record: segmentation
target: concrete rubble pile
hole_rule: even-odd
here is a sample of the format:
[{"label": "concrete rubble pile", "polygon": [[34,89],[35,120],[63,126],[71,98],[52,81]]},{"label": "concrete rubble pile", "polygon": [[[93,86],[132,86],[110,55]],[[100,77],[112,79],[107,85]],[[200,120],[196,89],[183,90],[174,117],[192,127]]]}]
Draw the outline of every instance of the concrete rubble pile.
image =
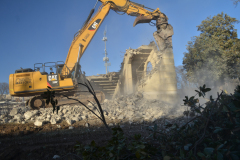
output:
[{"label": "concrete rubble pile", "polygon": [[[111,120],[115,121],[119,121],[131,123],[136,122],[153,122],[158,119],[165,118],[169,119],[178,117],[183,115],[183,113],[186,109],[186,107],[180,105],[176,106],[165,103],[158,100],[150,100],[144,99],[142,93],[138,92],[137,93],[125,96],[121,96],[113,100],[109,100],[105,99],[104,103],[101,105],[104,112],[105,118]],[[17,107],[12,109],[8,115],[0,115],[0,123],[11,123],[11,122],[24,124],[33,122],[37,126],[41,126],[47,123],[51,123],[53,125],[57,124],[64,120],[70,125],[78,121],[86,121],[92,119],[96,119],[96,116],[94,115],[83,106],[74,104],[76,105],[67,105],[61,106],[58,114],[52,112],[53,108],[42,108],[39,110],[31,110],[25,107]],[[96,108],[89,102],[88,107],[93,110],[96,114],[97,112]]]}]

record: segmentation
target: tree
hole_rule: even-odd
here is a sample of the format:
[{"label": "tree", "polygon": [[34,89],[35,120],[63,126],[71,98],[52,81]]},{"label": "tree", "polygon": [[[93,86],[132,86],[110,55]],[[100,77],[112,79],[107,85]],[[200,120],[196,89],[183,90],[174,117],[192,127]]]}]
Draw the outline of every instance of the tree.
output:
[{"label": "tree", "polygon": [[240,0],[232,0],[234,5],[237,6],[237,5],[240,1]]},{"label": "tree", "polygon": [[8,94],[9,92],[9,87],[8,83],[2,82],[4,83],[0,83],[0,91],[1,99],[3,96],[3,94]]},{"label": "tree", "polygon": [[187,78],[190,82],[198,83],[200,85],[208,82],[207,86],[217,86],[223,84],[226,78],[235,79],[240,77],[240,41],[237,37],[237,32],[234,28],[234,24],[240,22],[235,18],[234,18],[222,13],[217,15],[213,17],[209,17],[200,24],[197,28],[201,32],[199,36],[192,37],[192,41],[188,42],[187,48],[188,52],[184,53],[183,64],[183,68],[186,70]]}]

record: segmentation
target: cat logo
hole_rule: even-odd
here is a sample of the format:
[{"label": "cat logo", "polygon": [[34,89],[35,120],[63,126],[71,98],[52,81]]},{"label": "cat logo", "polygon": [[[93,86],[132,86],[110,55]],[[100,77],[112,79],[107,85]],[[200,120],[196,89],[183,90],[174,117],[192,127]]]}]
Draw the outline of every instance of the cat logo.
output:
[{"label": "cat logo", "polygon": [[96,31],[95,30],[99,24],[101,20],[102,19],[97,19],[97,20],[92,23],[92,24],[88,29],[88,30],[92,31]]},{"label": "cat logo", "polygon": [[56,74],[50,74],[52,75],[48,75],[47,78],[47,86],[52,87],[50,88],[54,87],[59,86],[58,75]]},{"label": "cat logo", "polygon": [[48,75],[48,81],[57,81],[57,75]]}]

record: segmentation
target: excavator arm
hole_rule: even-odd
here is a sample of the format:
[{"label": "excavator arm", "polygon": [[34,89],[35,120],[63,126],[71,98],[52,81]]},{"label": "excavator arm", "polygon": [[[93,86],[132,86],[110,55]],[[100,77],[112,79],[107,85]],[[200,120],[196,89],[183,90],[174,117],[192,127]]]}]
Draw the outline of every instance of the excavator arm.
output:
[{"label": "excavator arm", "polygon": [[[117,12],[122,12],[126,13],[131,16],[135,16],[137,17],[134,22],[133,26],[137,25],[139,23],[148,23],[152,21],[150,20],[156,20],[159,18],[165,18],[167,19],[166,15],[160,12],[159,7],[155,10],[146,7],[140,4],[126,0],[98,0],[103,3],[102,4],[97,13],[90,20],[90,15],[84,25],[82,29],[78,32],[75,35],[69,50],[65,63],[66,64],[63,68],[61,74],[62,77],[70,77],[71,73],[75,70],[78,63],[84,52],[91,41],[93,37],[102,23],[109,11],[111,9]],[[94,13],[92,9],[91,14]],[[153,11],[146,10],[149,9]]]},{"label": "excavator arm", "polygon": [[[111,1],[105,0],[99,0],[104,4],[112,3],[111,4],[111,9],[117,12],[123,12],[131,16],[135,16],[137,17],[134,22],[133,25],[134,26],[138,24],[139,23],[148,23],[152,21],[150,20],[158,20],[156,19],[160,17],[163,18],[167,18],[166,15],[160,12],[159,8],[158,8],[155,10],[144,6],[144,5],[134,2],[127,0],[109,0]],[[150,10],[152,11],[149,11]]]}]

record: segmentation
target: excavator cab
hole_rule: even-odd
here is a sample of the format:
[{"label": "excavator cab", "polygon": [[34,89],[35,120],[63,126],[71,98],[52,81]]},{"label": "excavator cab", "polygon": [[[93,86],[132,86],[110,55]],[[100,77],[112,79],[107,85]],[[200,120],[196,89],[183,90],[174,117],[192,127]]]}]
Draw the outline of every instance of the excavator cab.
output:
[{"label": "excavator cab", "polygon": [[61,76],[61,71],[64,65],[66,69],[66,71],[70,72],[67,66],[61,61],[57,62],[35,63],[33,69],[29,68],[23,69],[19,69],[15,71],[15,74],[11,74],[9,77],[9,90],[11,95],[14,96],[29,96],[37,94],[41,94],[47,90],[47,86],[59,91],[67,89],[74,89],[74,87],[72,79],[67,77]]},{"label": "excavator cab", "polygon": [[47,62],[43,64],[44,63],[35,63],[34,66],[34,71],[40,71],[42,75],[55,74],[61,74],[61,71],[64,65],[65,65],[64,62],[60,61],[56,62]]},{"label": "excavator cab", "polygon": [[43,64],[44,63],[35,63],[34,66],[34,71],[38,71],[43,75],[47,75],[47,86],[51,87],[58,87],[59,85],[59,80],[64,80],[64,78],[68,78],[61,75],[60,75],[64,66],[66,67],[66,71],[69,71],[68,67],[65,65],[63,61],[58,61],[56,62],[47,62]]}]

